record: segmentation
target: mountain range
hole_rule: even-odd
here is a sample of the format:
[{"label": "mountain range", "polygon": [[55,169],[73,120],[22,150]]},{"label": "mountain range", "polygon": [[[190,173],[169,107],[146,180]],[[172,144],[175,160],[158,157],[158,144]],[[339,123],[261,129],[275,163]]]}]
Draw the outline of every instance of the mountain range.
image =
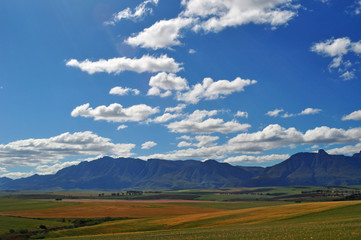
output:
[{"label": "mountain range", "polygon": [[317,153],[298,153],[293,155],[288,159],[276,165],[267,168],[257,167],[234,166],[227,163],[223,163],[213,160],[208,160],[203,162],[194,160],[174,161],[155,159],[143,160],[131,158],[117,158],[105,157],[89,162],[85,161],[73,166],[65,168],[52,175],[35,175],[25,178],[13,180],[6,178],[0,178],[0,189],[6,190],[13,189],[30,189],[34,190],[47,189],[91,189],[114,190],[137,189],[146,190],[169,189],[213,188],[279,186],[306,186],[320,185],[324,186],[349,185],[361,185],[361,152],[356,154],[351,157],[342,155],[331,155],[320,149]]}]

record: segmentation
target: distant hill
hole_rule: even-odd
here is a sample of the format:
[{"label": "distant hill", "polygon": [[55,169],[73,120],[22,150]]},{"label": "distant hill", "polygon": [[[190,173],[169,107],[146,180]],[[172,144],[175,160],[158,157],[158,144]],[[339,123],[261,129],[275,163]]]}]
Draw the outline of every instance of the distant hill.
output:
[{"label": "distant hill", "polygon": [[306,186],[319,185],[323,185],[327,186],[334,185],[361,185],[361,152],[350,157],[342,155],[329,155],[323,150],[319,150],[318,153],[298,153],[293,155],[288,159],[278,164],[268,168],[262,173],[248,181],[245,185],[254,186],[283,186],[302,185]]},{"label": "distant hill", "polygon": [[154,159],[146,161],[130,158],[117,158],[105,157],[89,162],[82,162],[77,165],[65,168],[52,175],[34,175],[30,177],[14,180],[0,178],[0,189],[76,189],[101,189],[105,190],[122,189],[177,189],[237,187],[250,186],[255,187],[265,186],[326,185],[361,185],[361,152],[350,157],[341,155],[329,155],[323,150],[319,150],[318,153],[298,153],[293,155],[288,159],[278,164],[268,168],[256,167],[233,166],[227,163],[221,163],[213,160],[209,160],[204,162],[192,160],[180,161],[173,161]]},{"label": "distant hill", "polygon": [[9,182],[14,181],[12,179],[5,177],[0,177],[0,186]]}]

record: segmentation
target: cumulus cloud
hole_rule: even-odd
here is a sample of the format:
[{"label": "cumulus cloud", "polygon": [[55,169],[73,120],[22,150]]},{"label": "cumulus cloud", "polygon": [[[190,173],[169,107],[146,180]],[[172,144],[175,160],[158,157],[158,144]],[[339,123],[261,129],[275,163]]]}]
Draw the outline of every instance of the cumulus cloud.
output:
[{"label": "cumulus cloud", "polygon": [[276,110],[268,111],[265,115],[272,117],[276,117],[280,115],[279,114],[285,110],[282,109],[274,109]]},{"label": "cumulus cloud", "polygon": [[121,104],[115,103],[111,104],[108,106],[104,106],[104,105],[96,107],[95,109],[91,108],[89,103],[76,107],[71,113],[71,117],[77,117],[79,116],[89,118],[93,118],[96,120],[105,120],[109,122],[116,122],[139,121],[143,121],[151,115],[155,114],[159,112],[159,108],[157,107],[153,108],[149,106],[144,104],[134,105],[125,109]]},{"label": "cumulus cloud", "polygon": [[87,130],[86,132],[64,133],[54,137],[41,139],[28,139],[11,142],[5,145],[0,144],[0,165],[5,166],[33,166],[41,164],[54,163],[65,157],[72,156],[83,156],[105,154],[112,154],[125,157],[132,155],[131,150],[136,146],[133,144],[118,144],[112,143],[110,139],[99,136]]},{"label": "cumulus cloud", "polygon": [[57,163],[53,165],[40,165],[36,167],[36,169],[38,172],[38,174],[43,175],[54,174],[60,170],[67,167],[79,164],[82,161],[68,161],[70,162]]},{"label": "cumulus cloud", "polygon": [[186,8],[182,15],[188,17],[201,19],[196,24],[193,29],[196,30],[202,29],[206,32],[218,32],[227,27],[233,27],[252,23],[255,24],[268,24],[274,28],[278,26],[287,24],[297,13],[298,6],[292,4],[292,0],[261,0],[257,1],[251,0],[183,0],[182,5]]},{"label": "cumulus cloud", "polygon": [[118,74],[124,71],[131,71],[139,73],[148,72],[177,72],[182,69],[181,64],[176,62],[173,58],[170,58],[166,55],[161,55],[160,57],[156,57],[145,55],[140,58],[126,58],[126,57],[107,59],[109,60],[101,59],[97,61],[92,61],[88,59],[80,62],[76,59],[72,59],[66,62],[66,66],[79,68],[81,70],[88,73],[88,74],[92,74],[101,72],[105,72],[109,74]]},{"label": "cumulus cloud", "polygon": [[217,132],[226,134],[227,133],[245,131],[251,126],[248,124],[241,124],[236,121],[232,121],[224,122],[224,120],[219,118],[211,118],[203,119],[217,114],[217,110],[209,111],[204,111],[196,110],[191,114],[184,119],[180,121],[173,122],[167,125],[171,132],[187,133],[187,132],[204,134],[208,132],[208,134]]},{"label": "cumulus cloud", "polygon": [[358,111],[355,111],[347,115],[342,117],[342,119],[343,121],[348,120],[361,120],[361,110],[356,110]]},{"label": "cumulus cloud", "polygon": [[330,154],[350,154],[359,153],[361,149],[361,143],[357,143],[359,144],[351,145],[347,145],[342,147],[330,149],[326,151]]},{"label": "cumulus cloud", "polygon": [[158,0],[147,0],[136,6],[136,7],[134,11],[130,11],[132,10],[129,8],[127,8],[113,15],[112,19],[109,21],[104,22],[105,25],[116,25],[114,24],[124,19],[129,19],[135,21],[139,19],[148,13],[152,13],[152,8],[147,7],[147,5],[152,4],[156,5],[158,4]]},{"label": "cumulus cloud", "polygon": [[184,108],[186,108],[187,105],[185,104],[179,104],[175,107],[167,107],[165,110],[165,112],[178,112],[176,113],[182,112]]},{"label": "cumulus cloud", "polygon": [[323,42],[316,43],[311,47],[311,51],[316,52],[316,53],[326,57],[333,57],[332,61],[329,65],[329,70],[336,69],[340,73],[340,77],[344,80],[350,80],[356,77],[355,74],[356,68],[349,69],[354,65],[350,60],[343,60],[349,53],[354,53],[357,57],[361,52],[361,40],[357,42],[353,42],[347,37],[343,37],[335,39],[333,38],[327,40]]},{"label": "cumulus cloud", "polygon": [[244,118],[248,118],[248,113],[246,112],[240,111],[236,111],[238,112],[234,115],[237,117]]},{"label": "cumulus cloud", "polygon": [[297,115],[311,115],[320,113],[322,111],[321,109],[311,108],[307,108],[305,109],[301,112]]},{"label": "cumulus cloud", "polygon": [[347,130],[327,127],[327,126],[318,127],[308,130],[304,133],[301,132],[294,128],[284,128],[277,124],[271,124],[260,131],[252,133],[245,133],[239,134],[235,137],[229,140],[225,147],[229,148],[229,152],[256,152],[256,153],[272,149],[298,144],[328,144],[330,145],[337,144],[356,143],[361,142],[361,128],[352,128]]},{"label": "cumulus cloud", "polygon": [[166,97],[171,95],[173,90],[178,91],[189,89],[187,80],[172,73],[161,72],[154,76],[152,76],[149,82],[149,86],[151,86],[151,87],[148,92],[147,95],[153,95],[157,96]]},{"label": "cumulus cloud", "polygon": [[193,54],[197,52],[193,49],[189,49],[189,54]]},{"label": "cumulus cloud", "polygon": [[140,93],[141,92],[137,89],[127,88],[123,88],[119,86],[112,88],[109,93],[109,94],[122,96],[127,95],[130,93],[133,93],[135,95],[139,95]]},{"label": "cumulus cloud", "polygon": [[[361,128],[352,128],[347,130],[327,127],[327,126],[318,127],[307,131],[304,133],[294,128],[285,128],[277,124],[272,124],[259,131],[251,133],[242,133],[231,139],[222,145],[216,145],[215,141],[219,139],[214,136],[199,137],[197,142],[196,137],[184,135],[176,139],[184,139],[178,145],[178,147],[191,147],[162,154],[154,154],[150,156],[143,156],[142,159],[152,158],[171,159],[223,159],[230,155],[237,153],[248,154],[259,154],[264,151],[279,148],[286,147],[293,148],[299,145],[304,145],[308,144],[316,148],[316,144],[326,144],[329,146],[343,144],[354,144],[328,150],[329,153],[336,154],[352,154],[360,151],[361,147]],[[286,159],[290,156],[286,154],[273,154],[269,155],[263,155],[255,156],[249,155],[243,156],[227,157],[226,162],[234,163],[238,162],[249,163],[257,163],[271,161],[282,160]]]},{"label": "cumulus cloud", "polygon": [[182,101],[189,103],[196,104],[202,99],[210,100],[214,100],[224,96],[229,95],[235,92],[243,91],[246,86],[252,85],[257,83],[257,80],[242,79],[238,77],[232,81],[224,80],[220,80],[215,82],[210,78],[204,78],[203,82],[195,85],[188,91],[182,93],[178,92],[177,100]]},{"label": "cumulus cloud", "polygon": [[158,144],[152,141],[148,141],[142,144],[141,149],[149,149],[154,147]]},{"label": "cumulus cloud", "polygon": [[164,114],[148,121],[146,122],[162,123],[168,122],[169,121],[173,119],[182,116],[179,114],[174,114],[168,113],[164,113]]},{"label": "cumulus cloud", "polygon": [[[192,146],[201,147],[208,147],[216,145],[215,140],[216,142],[219,138],[218,136],[202,135],[197,135],[199,136],[192,137],[188,136],[187,140],[189,141],[182,141],[176,146],[181,147],[188,147]],[[189,142],[190,141],[192,142]]]},{"label": "cumulus cloud", "polygon": [[157,22],[150,27],[145,29],[141,32],[134,36],[130,37],[125,41],[128,45],[135,46],[139,46],[143,48],[150,48],[155,50],[161,48],[168,48],[172,46],[176,46],[181,44],[179,40],[182,36],[180,32],[182,28],[189,26],[194,20],[190,18],[183,18],[179,17],[174,19],[166,20],[161,20]]},{"label": "cumulus cloud", "polygon": [[256,156],[244,155],[232,157],[230,157],[224,160],[224,162],[232,164],[242,163],[246,163],[250,164],[255,163],[260,163],[271,162],[281,160],[285,160],[289,158],[291,156],[287,154],[272,154],[270,155],[262,155]]},{"label": "cumulus cloud", "polygon": [[[293,17],[297,15],[297,9],[299,5],[292,4],[293,0],[261,0],[257,1],[251,0],[182,0],[181,3],[184,9],[176,18],[166,20],[162,20],[145,29],[141,32],[125,40],[126,43],[133,46],[139,46],[145,48],[151,48],[155,50],[161,48],[168,48],[182,44],[179,39],[182,38],[182,30],[188,29],[192,29],[196,32],[202,29],[204,33],[213,32],[218,32],[228,27],[234,27],[251,23],[256,24],[265,24],[270,25],[273,29],[279,26],[287,24]],[[191,54],[195,52],[190,50]]]}]

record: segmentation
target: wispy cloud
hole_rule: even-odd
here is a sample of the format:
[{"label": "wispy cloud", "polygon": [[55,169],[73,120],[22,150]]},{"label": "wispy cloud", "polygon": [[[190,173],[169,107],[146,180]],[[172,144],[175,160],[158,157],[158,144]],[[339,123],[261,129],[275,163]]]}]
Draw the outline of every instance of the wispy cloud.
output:
[{"label": "wispy cloud", "polygon": [[112,19],[103,23],[106,25],[114,25],[118,22],[124,19],[127,19],[135,21],[138,20],[147,14],[152,13],[152,8],[148,7],[147,6],[151,4],[156,5],[158,4],[158,0],[147,0],[135,7],[136,8],[132,11],[129,7],[113,15]]}]

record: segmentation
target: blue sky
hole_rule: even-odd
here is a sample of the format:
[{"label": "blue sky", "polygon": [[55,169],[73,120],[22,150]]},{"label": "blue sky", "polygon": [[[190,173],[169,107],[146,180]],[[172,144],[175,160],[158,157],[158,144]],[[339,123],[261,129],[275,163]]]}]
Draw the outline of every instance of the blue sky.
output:
[{"label": "blue sky", "polygon": [[64,167],[105,155],[142,158],[217,160],[239,165],[271,166],[300,151],[315,151],[322,147],[330,153],[351,155],[361,150],[361,30],[361,0],[312,0],[308,1],[292,0],[192,0],[174,1],[152,0],[141,1],[129,0],[77,0],[0,1],[0,175],[16,178],[37,174],[53,173]]}]

